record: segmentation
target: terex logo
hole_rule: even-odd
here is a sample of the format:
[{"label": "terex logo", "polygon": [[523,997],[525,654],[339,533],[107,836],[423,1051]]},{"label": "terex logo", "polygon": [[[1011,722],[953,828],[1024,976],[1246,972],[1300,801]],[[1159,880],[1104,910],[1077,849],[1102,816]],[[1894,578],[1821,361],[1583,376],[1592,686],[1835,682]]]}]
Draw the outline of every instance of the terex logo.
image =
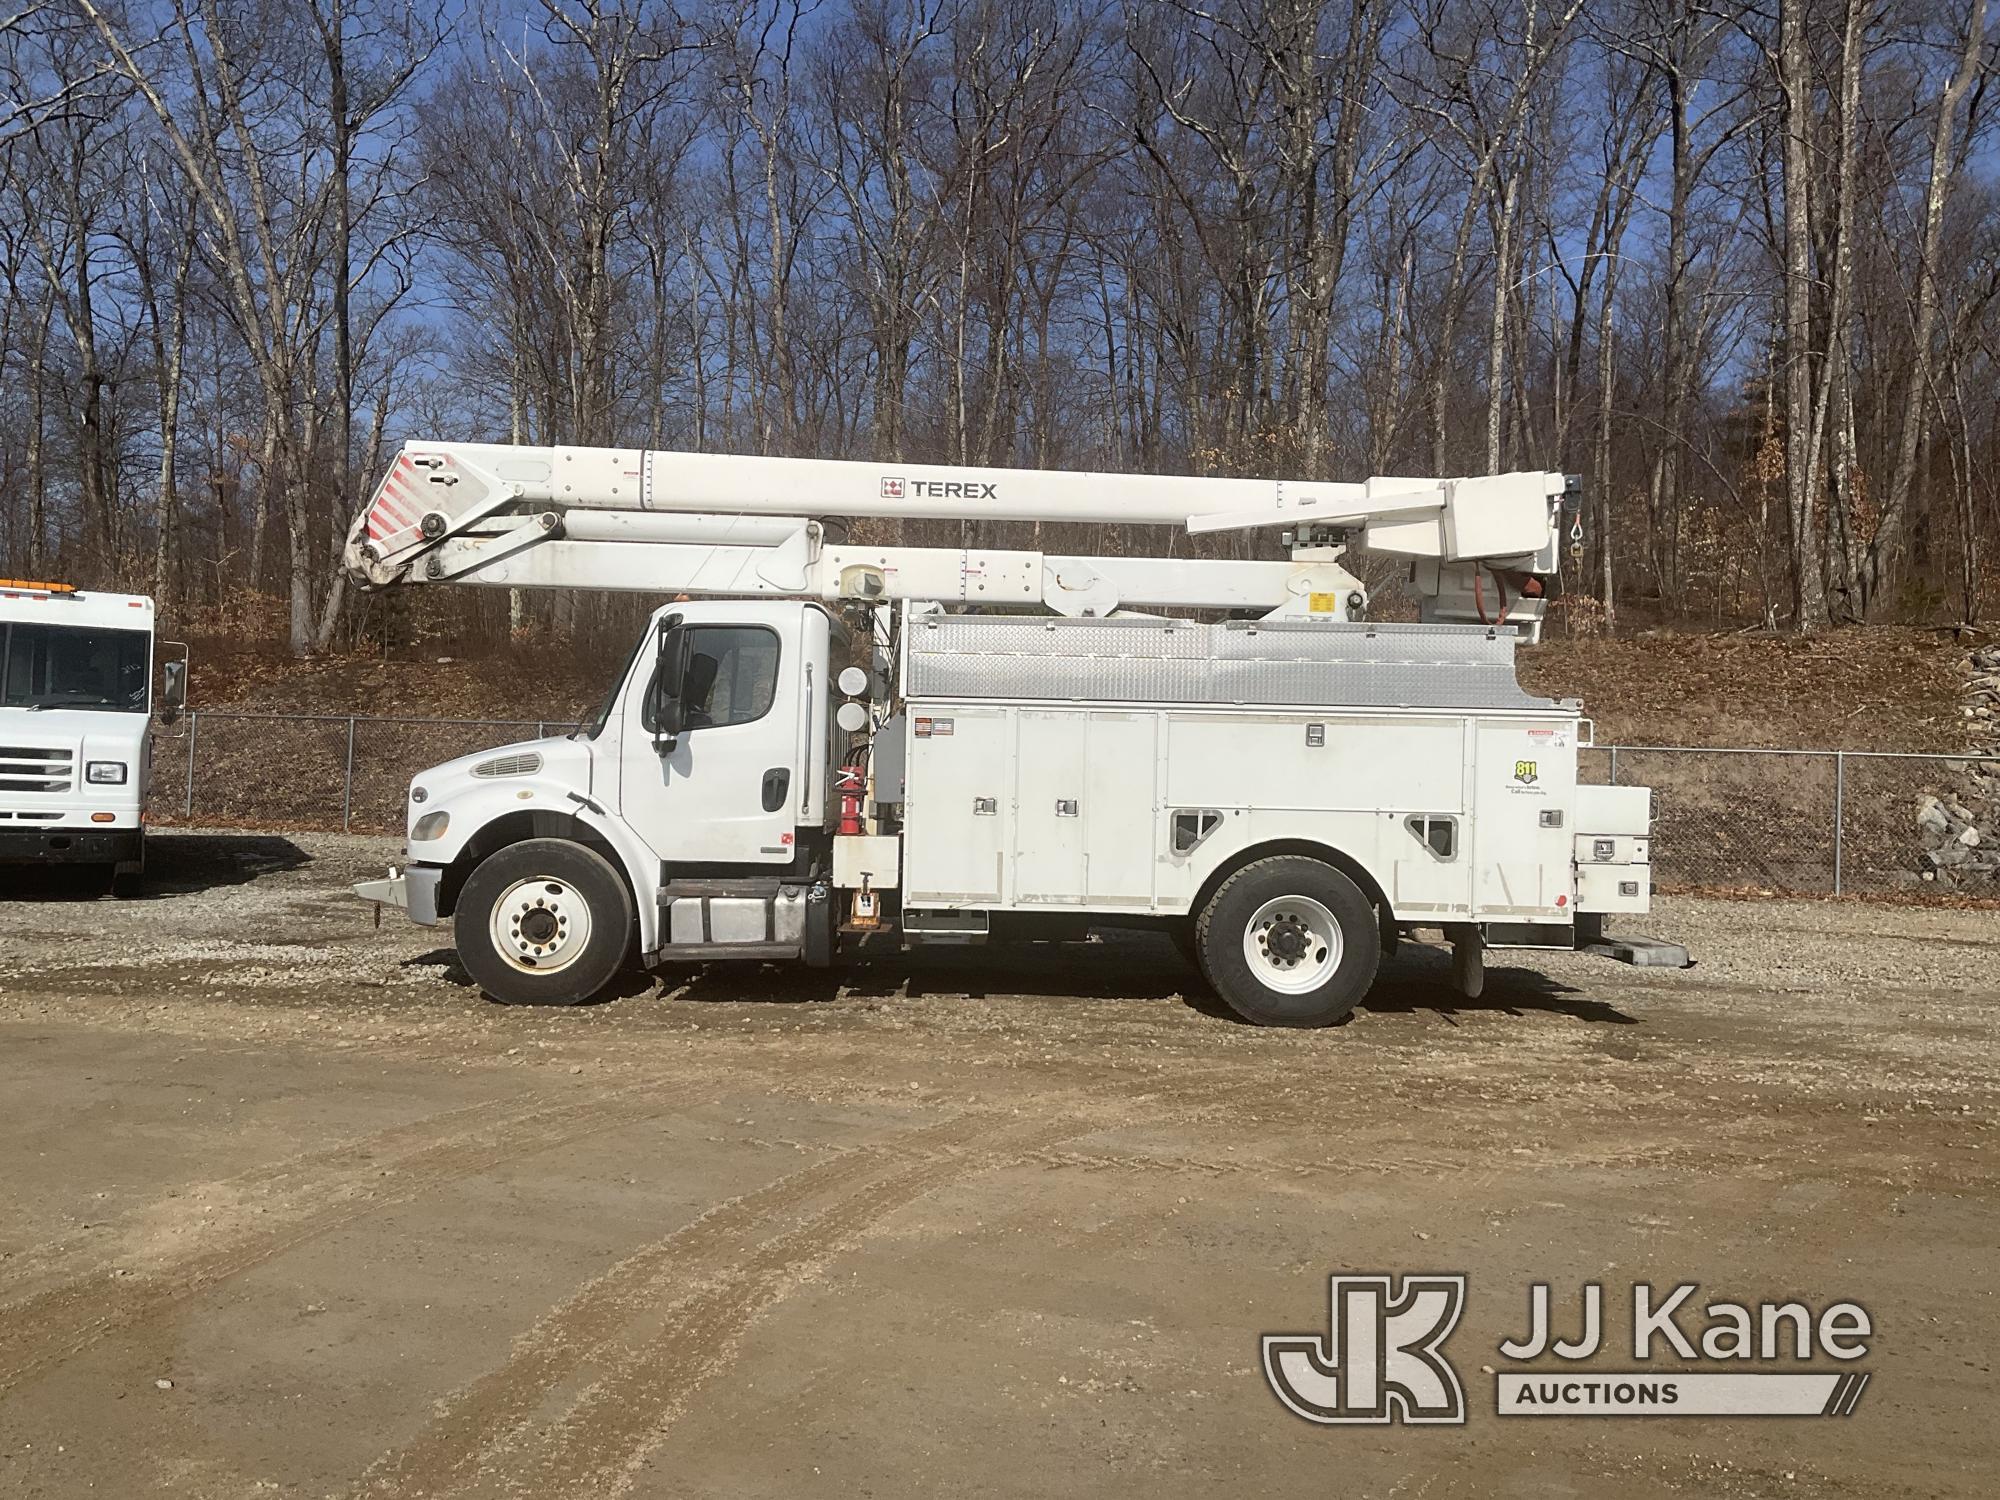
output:
[{"label": "terex logo", "polygon": [[989,499],[997,497],[997,484],[988,482],[932,481],[917,480],[912,482],[912,486],[917,495],[935,498]]},{"label": "terex logo", "polygon": [[898,476],[884,476],[881,481],[881,498],[902,499],[906,496],[937,499],[997,499],[997,482],[943,481],[905,478]]},{"label": "terex logo", "polygon": [[1319,1424],[1386,1423],[1463,1424],[1466,1419],[1465,1397],[1457,1375],[1440,1350],[1463,1313],[1467,1285],[1464,1275],[1403,1275],[1399,1294],[1392,1296],[1392,1277],[1385,1275],[1331,1276],[1328,1337],[1305,1334],[1269,1334],[1261,1340],[1266,1379],[1282,1403],[1298,1416]]}]

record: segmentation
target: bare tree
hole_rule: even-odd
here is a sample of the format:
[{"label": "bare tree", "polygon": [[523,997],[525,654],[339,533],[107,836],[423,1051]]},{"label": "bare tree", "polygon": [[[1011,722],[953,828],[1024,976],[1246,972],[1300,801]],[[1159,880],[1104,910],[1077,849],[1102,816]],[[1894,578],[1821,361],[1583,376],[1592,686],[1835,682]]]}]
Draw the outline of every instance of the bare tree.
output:
[{"label": "bare tree", "polygon": [[[1860,564],[1856,585],[1860,615],[1867,617],[1879,604],[1893,575],[1893,565],[1916,479],[1919,455],[1927,438],[1934,399],[1935,344],[1942,303],[1940,253],[1948,199],[1956,177],[1959,111],[1976,79],[1987,69],[1984,54],[1988,0],[1970,0],[1957,50],[1957,66],[1938,97],[1934,116],[1911,302],[1911,363],[1905,382],[1890,476],[1879,522]],[[1972,532],[1969,526],[1965,537],[1969,550]]]}]

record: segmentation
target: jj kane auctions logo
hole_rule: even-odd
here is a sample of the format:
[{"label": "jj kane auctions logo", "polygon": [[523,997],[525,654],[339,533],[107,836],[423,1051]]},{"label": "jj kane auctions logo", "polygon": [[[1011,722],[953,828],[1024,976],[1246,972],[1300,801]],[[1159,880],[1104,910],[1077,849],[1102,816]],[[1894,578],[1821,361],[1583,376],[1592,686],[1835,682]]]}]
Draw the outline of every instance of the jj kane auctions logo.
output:
[{"label": "jj kane auctions logo", "polygon": [[[1747,1303],[1716,1300],[1696,1309],[1697,1284],[1683,1283],[1662,1294],[1648,1283],[1635,1283],[1630,1297],[1631,1360],[1673,1358],[1696,1368],[1603,1370],[1500,1369],[1495,1375],[1498,1416],[1844,1416],[1853,1413],[1871,1376],[1865,1371],[1771,1370],[1771,1364],[1824,1358],[1848,1363],[1865,1357],[1873,1330],[1867,1310],[1852,1302],[1834,1302],[1817,1313],[1800,1300]],[[1267,1334],[1261,1341],[1265,1376],[1282,1405],[1315,1424],[1464,1424],[1468,1406],[1458,1375],[1443,1349],[1465,1310],[1468,1277],[1456,1274],[1367,1275],[1330,1276],[1327,1333]],[[1573,1340],[1557,1336],[1550,1285],[1538,1282],[1529,1288],[1528,1332],[1498,1344],[1502,1360],[1588,1361],[1606,1349],[1604,1289],[1596,1282],[1581,1287]]]}]

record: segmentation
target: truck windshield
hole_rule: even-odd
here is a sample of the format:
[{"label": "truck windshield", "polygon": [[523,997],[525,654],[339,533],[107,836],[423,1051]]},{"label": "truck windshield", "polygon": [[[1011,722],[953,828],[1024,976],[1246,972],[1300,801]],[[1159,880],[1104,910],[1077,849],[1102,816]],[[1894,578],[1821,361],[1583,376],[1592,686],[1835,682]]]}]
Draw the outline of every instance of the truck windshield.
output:
[{"label": "truck windshield", "polygon": [[602,700],[570,735],[571,739],[580,736],[595,740],[600,735],[608,722],[621,690],[640,654],[647,649],[653,638],[651,629],[641,634],[638,644],[627,658],[620,670],[611,680]]},{"label": "truck windshield", "polygon": [[52,624],[15,622],[0,624],[0,707],[35,709],[71,708],[146,713],[150,670],[150,635],[145,631]]}]

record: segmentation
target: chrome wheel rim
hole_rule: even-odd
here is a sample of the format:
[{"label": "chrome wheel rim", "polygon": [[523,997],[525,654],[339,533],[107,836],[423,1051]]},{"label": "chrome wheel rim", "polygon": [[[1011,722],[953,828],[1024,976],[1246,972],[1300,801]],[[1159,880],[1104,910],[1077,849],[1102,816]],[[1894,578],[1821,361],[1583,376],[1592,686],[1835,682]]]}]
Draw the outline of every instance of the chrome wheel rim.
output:
[{"label": "chrome wheel rim", "polygon": [[577,889],[557,876],[541,875],[514,882],[494,904],[489,919],[489,933],[494,949],[509,966],[523,973],[540,974],[559,972],[577,960],[589,944],[592,923],[589,903]]},{"label": "chrome wheel rim", "polygon": [[1340,963],[1343,950],[1342,930],[1330,909],[1314,898],[1292,895],[1277,897],[1261,905],[1247,923],[1243,938],[1244,956],[1253,976],[1266,988],[1285,994],[1311,993],[1330,980]]}]

